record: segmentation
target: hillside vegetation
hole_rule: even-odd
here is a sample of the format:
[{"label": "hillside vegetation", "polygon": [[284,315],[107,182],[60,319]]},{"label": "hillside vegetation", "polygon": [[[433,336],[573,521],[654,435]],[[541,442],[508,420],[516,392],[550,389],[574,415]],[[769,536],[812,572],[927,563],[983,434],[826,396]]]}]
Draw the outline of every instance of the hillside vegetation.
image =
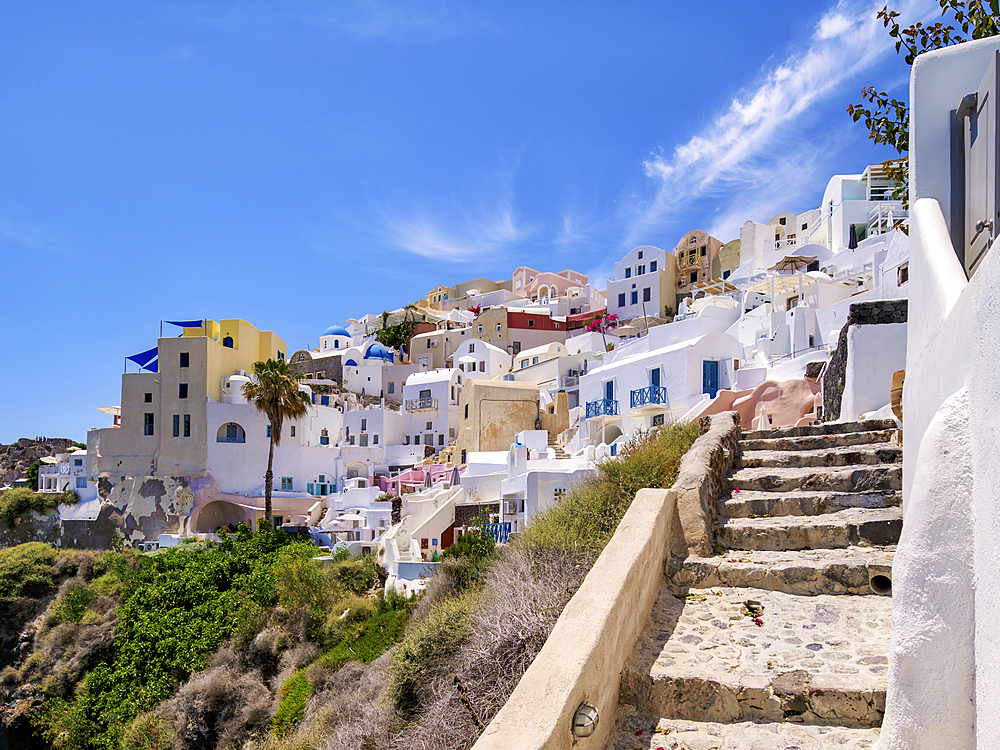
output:
[{"label": "hillside vegetation", "polygon": [[600,463],[596,479],[580,487],[500,550],[485,533],[468,533],[444,555],[440,569],[419,601],[381,593],[382,580],[371,557],[322,563],[313,559],[319,550],[309,542],[277,531],[241,529],[217,543],[194,542],[148,554],[57,550],[37,542],[0,550],[0,704],[0,720],[11,748],[53,748],[64,750],[253,748],[279,750],[298,748],[468,748],[504,702],[544,643],[559,614],[614,531],[638,487],[671,485],[681,457],[696,437],[695,427],[681,426],[638,437],[619,457]]}]

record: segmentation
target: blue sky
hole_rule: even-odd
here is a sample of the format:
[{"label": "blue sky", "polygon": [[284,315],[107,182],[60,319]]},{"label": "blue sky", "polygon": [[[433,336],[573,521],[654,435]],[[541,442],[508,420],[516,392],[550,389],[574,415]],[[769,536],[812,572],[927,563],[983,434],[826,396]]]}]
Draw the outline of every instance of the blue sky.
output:
[{"label": "blue sky", "polygon": [[[625,250],[646,243],[670,249],[688,229],[703,228],[728,241],[746,219],[765,220],[780,210],[802,211],[817,206],[829,175],[856,172],[892,153],[873,146],[843,110],[871,82],[905,96],[908,70],[873,17],[884,1],[802,2],[461,3],[433,0],[322,3],[298,2],[3,3],[0,14],[0,443],[42,434],[85,440],[86,430],[107,423],[96,407],[119,403],[123,357],[154,346],[161,319],[240,317],[282,336],[293,350],[318,343],[318,333],[333,322],[399,307],[435,286],[482,276],[507,279],[516,265],[587,272],[601,289]],[[907,18],[934,15],[935,0],[901,1]]]}]

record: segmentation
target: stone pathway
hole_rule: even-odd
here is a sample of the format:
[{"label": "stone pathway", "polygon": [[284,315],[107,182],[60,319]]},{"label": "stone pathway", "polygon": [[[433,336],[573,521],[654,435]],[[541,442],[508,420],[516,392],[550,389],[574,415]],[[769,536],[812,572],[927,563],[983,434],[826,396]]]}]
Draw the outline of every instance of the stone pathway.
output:
[{"label": "stone pathway", "polygon": [[824,425],[744,434],[742,464],[730,477],[732,493],[719,501],[718,556],[669,561],[667,583],[654,606],[651,621],[623,670],[617,724],[607,749],[650,748],[701,750],[868,748],[874,746],[884,710],[892,597],[875,594],[891,592],[892,557],[902,524],[900,499],[902,451],[894,444],[892,422],[876,422]]}]

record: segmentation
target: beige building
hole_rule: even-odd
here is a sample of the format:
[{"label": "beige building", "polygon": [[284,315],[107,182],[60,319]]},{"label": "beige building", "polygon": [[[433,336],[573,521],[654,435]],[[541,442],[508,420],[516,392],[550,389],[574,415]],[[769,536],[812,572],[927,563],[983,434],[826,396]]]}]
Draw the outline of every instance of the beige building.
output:
[{"label": "beige building", "polygon": [[542,272],[524,266],[515,269],[512,280],[514,294],[534,302],[562,297],[582,296],[585,286],[590,282],[587,275],[569,269],[559,272]]},{"label": "beige building", "polygon": [[526,312],[500,307],[486,309],[476,318],[472,325],[472,335],[481,340],[486,341],[502,349],[506,349],[515,358],[521,351],[556,342],[564,343],[567,336],[567,321],[542,312]]},{"label": "beige building", "polygon": [[741,243],[739,237],[725,244],[721,249],[717,257],[713,260],[711,278],[714,279],[728,279],[729,275],[740,265],[740,251]]},{"label": "beige building", "polygon": [[89,431],[88,436],[88,455],[97,472],[121,476],[134,475],[197,475],[207,469],[208,442],[217,439],[215,434],[208,435],[208,405],[210,400],[221,401],[224,378],[251,371],[254,361],[286,358],[287,344],[273,332],[259,330],[243,320],[230,319],[219,322],[206,320],[202,327],[184,328],[181,337],[162,337],[158,339],[156,372],[127,373],[122,375],[121,426]]},{"label": "beige building", "polygon": [[411,340],[409,353],[410,361],[424,369],[441,369],[446,367],[448,359],[466,342],[473,338],[473,327],[464,327],[452,329],[441,329],[416,335]]},{"label": "beige building", "polygon": [[689,294],[691,286],[712,279],[712,263],[718,256],[723,246],[722,242],[702,230],[692,230],[683,236],[676,246],[673,253],[676,263],[677,285],[676,292],[678,299]]},{"label": "beige building", "polygon": [[469,452],[508,451],[518,432],[536,429],[537,421],[553,437],[569,427],[569,411],[567,393],[559,392],[555,402],[544,410],[540,410],[538,386],[532,383],[505,381],[490,381],[471,379],[466,381],[459,401],[459,432],[453,457],[456,463],[466,464]]}]

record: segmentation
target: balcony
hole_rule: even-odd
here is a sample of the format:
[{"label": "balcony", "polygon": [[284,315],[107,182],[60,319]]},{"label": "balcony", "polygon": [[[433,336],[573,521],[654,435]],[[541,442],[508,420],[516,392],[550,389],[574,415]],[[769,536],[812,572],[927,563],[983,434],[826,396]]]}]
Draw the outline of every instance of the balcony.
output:
[{"label": "balcony", "polygon": [[667,405],[667,389],[663,386],[651,386],[645,388],[633,390],[631,392],[630,404],[632,409],[648,405],[654,405],[658,404],[663,405]]},{"label": "balcony", "polygon": [[245,443],[245,437],[217,437],[217,443]]},{"label": "balcony", "polygon": [[485,531],[488,535],[492,536],[495,542],[499,544],[504,544],[508,542],[511,532],[511,522],[504,522],[502,523],[493,523],[485,525]]},{"label": "balcony", "polygon": [[579,390],[579,376],[562,376],[560,379],[560,388],[569,392],[575,392]]},{"label": "balcony", "polygon": [[586,418],[588,419],[605,415],[610,416],[618,416],[618,400],[604,399],[588,402],[586,406]]},{"label": "balcony", "polygon": [[792,250],[801,245],[806,244],[806,238],[793,237],[791,238],[776,240],[772,243],[769,243],[769,247],[766,246],[766,249],[777,250]]},{"label": "balcony", "polygon": [[895,228],[900,228],[908,224],[908,211],[904,209],[901,202],[896,201],[878,202],[878,204],[869,211],[867,236],[873,236],[887,233]]},{"label": "balcony", "polygon": [[410,412],[431,411],[437,411],[438,409],[439,402],[437,398],[421,398],[419,399],[412,399],[406,400],[405,405],[406,411]]},{"label": "balcony", "polygon": [[54,465],[43,465],[38,467],[38,475],[56,475],[59,473],[58,466]]}]

